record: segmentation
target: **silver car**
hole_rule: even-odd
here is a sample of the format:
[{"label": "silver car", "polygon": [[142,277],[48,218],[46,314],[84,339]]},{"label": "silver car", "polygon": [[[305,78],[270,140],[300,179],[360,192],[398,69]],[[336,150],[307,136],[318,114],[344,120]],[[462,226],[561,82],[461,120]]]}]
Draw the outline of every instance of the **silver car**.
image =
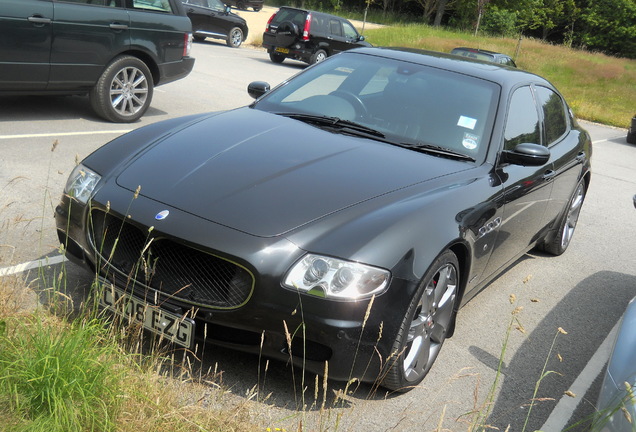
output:
[{"label": "silver car", "polygon": [[[597,405],[598,414],[592,428],[593,432],[623,432],[636,430],[636,367],[636,297],[630,302],[623,316],[604,378]],[[634,202],[636,207],[636,196]]]}]

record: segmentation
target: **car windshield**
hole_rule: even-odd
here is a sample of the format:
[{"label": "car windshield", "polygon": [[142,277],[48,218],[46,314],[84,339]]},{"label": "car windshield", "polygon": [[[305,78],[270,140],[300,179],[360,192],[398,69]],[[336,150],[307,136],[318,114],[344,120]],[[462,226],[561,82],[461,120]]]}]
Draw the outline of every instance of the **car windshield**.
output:
[{"label": "car windshield", "polygon": [[316,124],[315,117],[319,116],[354,123],[374,132],[367,134],[370,139],[380,139],[416,149],[418,145],[446,149],[478,161],[485,156],[494,118],[500,88],[492,82],[437,68],[375,56],[343,53],[318,64],[272,91],[252,106],[257,109],[288,116],[301,121],[309,118],[292,114],[308,114],[313,116],[311,123]]}]

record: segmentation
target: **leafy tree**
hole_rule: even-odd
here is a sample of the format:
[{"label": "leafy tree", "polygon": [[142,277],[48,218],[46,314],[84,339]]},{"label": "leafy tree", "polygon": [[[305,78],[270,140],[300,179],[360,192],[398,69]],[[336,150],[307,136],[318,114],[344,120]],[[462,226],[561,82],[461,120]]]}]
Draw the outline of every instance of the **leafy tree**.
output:
[{"label": "leafy tree", "polygon": [[636,58],[636,0],[589,0],[582,1],[581,12],[581,29],[575,38],[581,46],[590,49],[623,56],[630,58]]},{"label": "leafy tree", "polygon": [[537,34],[542,40],[547,40],[549,36],[555,33],[559,34],[561,39],[567,28],[571,27],[576,19],[579,9],[576,7],[575,0],[531,0],[530,7],[519,12],[518,26],[526,32],[533,34]]}]

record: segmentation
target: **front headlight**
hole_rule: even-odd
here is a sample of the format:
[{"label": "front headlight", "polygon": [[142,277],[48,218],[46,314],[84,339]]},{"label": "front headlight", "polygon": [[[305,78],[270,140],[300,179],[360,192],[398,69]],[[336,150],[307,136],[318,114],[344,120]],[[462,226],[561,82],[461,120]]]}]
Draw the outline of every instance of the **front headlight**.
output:
[{"label": "front headlight", "polygon": [[101,176],[79,163],[74,169],[68,179],[66,185],[64,192],[68,195],[74,198],[83,204],[86,204],[96,187],[101,178]]},{"label": "front headlight", "polygon": [[329,299],[354,300],[370,297],[384,292],[388,285],[390,277],[390,272],[383,269],[349,261],[323,256],[308,254],[291,268],[284,280],[284,286],[306,292],[310,294]]}]

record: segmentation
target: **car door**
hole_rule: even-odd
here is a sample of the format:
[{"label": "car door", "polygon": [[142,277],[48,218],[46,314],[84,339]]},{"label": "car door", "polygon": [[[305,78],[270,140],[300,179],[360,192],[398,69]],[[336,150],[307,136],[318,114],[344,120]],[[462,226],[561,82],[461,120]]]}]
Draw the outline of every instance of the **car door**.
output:
[{"label": "car door", "polygon": [[226,7],[220,0],[188,0],[185,4],[187,13],[191,20],[194,34],[203,35],[207,34],[211,36],[226,36],[230,28],[230,23],[222,17],[226,14]]},{"label": "car door", "polygon": [[[537,235],[545,224],[546,211],[551,194],[554,169],[551,161],[542,166],[525,166],[503,162],[500,160],[496,170],[503,186],[503,194],[502,198],[503,210],[501,218],[497,223],[499,230],[491,257],[484,274],[491,275],[515,257],[526,251],[529,245],[539,239]],[[541,120],[531,85],[516,88],[510,99],[504,132],[504,138],[501,149],[505,151],[513,150],[518,144],[527,143],[542,144]]]},{"label": "car door", "polygon": [[49,74],[49,64],[52,36],[53,3],[49,1],[37,0],[1,0],[0,8],[0,90],[40,90],[46,87]]},{"label": "car door", "polygon": [[343,25],[343,21],[335,17],[330,17],[328,24],[328,37],[332,55],[337,53],[352,48],[351,43],[347,41],[347,39],[345,36]]},{"label": "car door", "polygon": [[51,52],[51,69],[48,90],[66,89],[70,87],[75,88],[79,85],[93,86],[105,67],[118,53],[126,51],[130,45],[130,19],[128,13],[122,6],[121,0],[55,0],[55,19],[53,23],[53,31],[54,35]]},{"label": "car door", "polygon": [[542,86],[534,86],[543,120],[545,141],[550,151],[555,173],[551,197],[546,210],[546,221],[550,222],[556,220],[567,204],[579,180],[582,170],[582,165],[586,160],[587,156],[579,139],[580,132],[570,128],[571,121],[568,108],[560,95],[552,89]]}]

